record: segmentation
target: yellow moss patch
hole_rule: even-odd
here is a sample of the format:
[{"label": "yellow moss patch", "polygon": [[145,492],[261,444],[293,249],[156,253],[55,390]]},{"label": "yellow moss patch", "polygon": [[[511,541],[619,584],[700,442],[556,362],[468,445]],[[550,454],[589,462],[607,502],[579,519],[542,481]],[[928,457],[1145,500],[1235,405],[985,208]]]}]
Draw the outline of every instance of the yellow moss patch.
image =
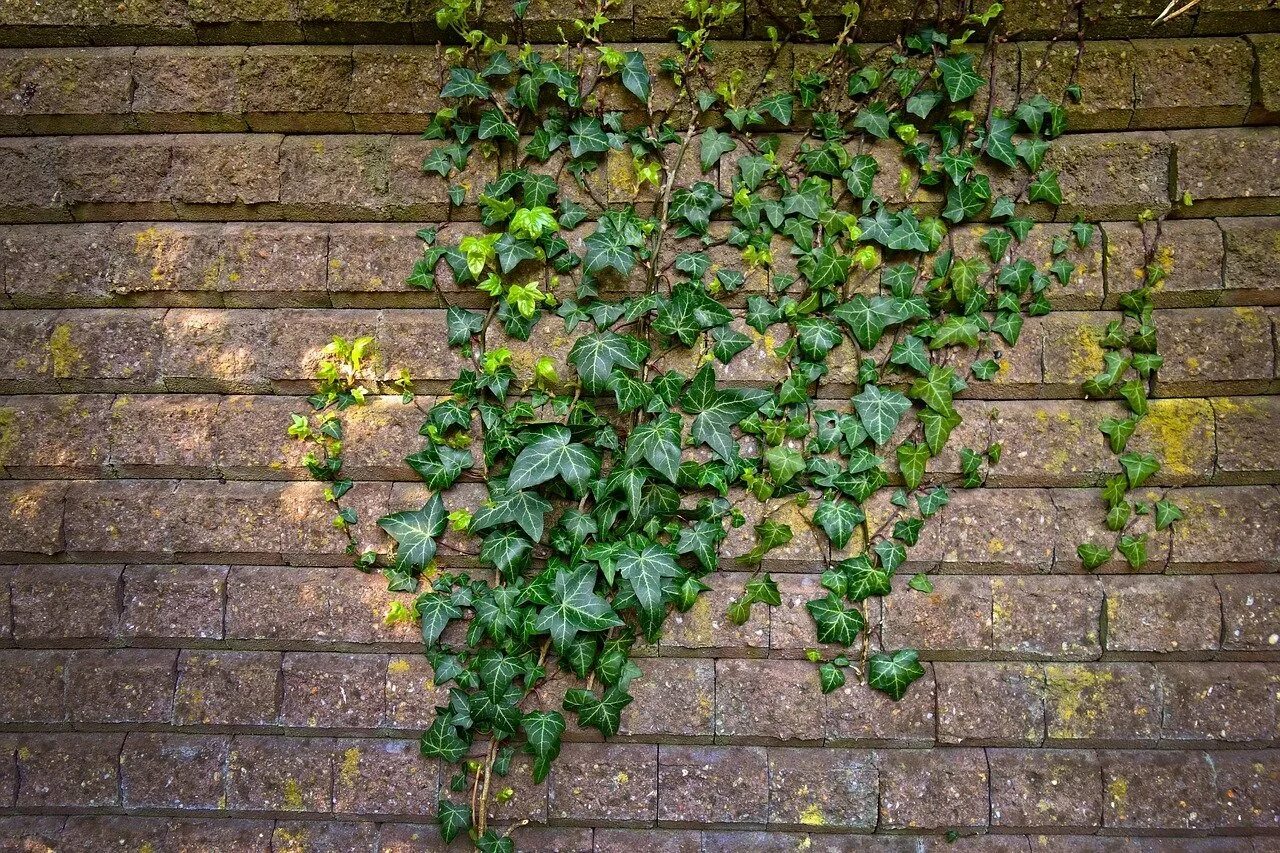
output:
[{"label": "yellow moss patch", "polygon": [[342,763],[339,772],[339,778],[342,784],[348,787],[354,787],[358,777],[361,754],[358,748],[352,747],[345,751]]},{"label": "yellow moss patch", "polygon": [[815,826],[825,826],[825,819],[818,804],[812,804],[803,809],[800,815],[799,820],[801,824]]},{"label": "yellow moss patch", "polygon": [[388,673],[397,675],[406,673],[411,670],[411,665],[406,659],[401,658],[391,661],[388,665]]},{"label": "yellow moss patch", "polygon": [[1058,717],[1065,730],[1073,732],[1076,720],[1095,720],[1098,715],[1097,701],[1105,694],[1105,689],[1113,680],[1113,675],[1109,672],[1057,665],[1048,665],[1045,670],[1048,694],[1056,700]]},{"label": "yellow moss patch", "polygon": [[1097,373],[1103,365],[1104,351],[1100,343],[1099,331],[1089,326],[1079,326],[1074,330],[1074,334],[1068,336],[1067,342],[1069,349],[1067,369],[1070,377],[1087,378]]},{"label": "yellow moss patch", "polygon": [[0,468],[6,464],[16,444],[19,433],[16,418],[16,410],[6,407],[0,409]]},{"label": "yellow moss patch", "polygon": [[1194,466],[1197,456],[1195,433],[1202,428],[1207,429],[1212,421],[1212,413],[1201,401],[1189,400],[1164,400],[1151,404],[1147,417],[1142,420],[1137,431],[1139,436],[1149,439],[1148,444],[1159,454],[1163,466],[1175,474],[1186,475],[1194,473]]},{"label": "yellow moss patch", "polygon": [[71,326],[67,324],[59,324],[54,328],[47,345],[49,356],[52,364],[53,376],[57,378],[69,378],[75,365],[83,360],[83,353],[71,342]]},{"label": "yellow moss patch", "polygon": [[282,808],[285,810],[296,811],[300,811],[304,809],[304,803],[300,786],[296,779],[290,778],[285,779],[283,786],[283,791]]}]

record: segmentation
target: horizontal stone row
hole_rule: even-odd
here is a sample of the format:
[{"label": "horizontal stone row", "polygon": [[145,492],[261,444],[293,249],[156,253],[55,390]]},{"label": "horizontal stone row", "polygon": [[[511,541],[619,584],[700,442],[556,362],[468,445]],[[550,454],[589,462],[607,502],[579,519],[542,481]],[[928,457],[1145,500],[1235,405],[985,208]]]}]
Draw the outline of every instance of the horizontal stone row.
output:
[{"label": "horizontal stone row", "polygon": [[[0,496],[12,509],[0,534],[0,554],[22,559],[38,554],[121,562],[172,561],[323,565],[344,564],[345,535],[333,528],[320,483],[305,482],[224,482],[205,480],[100,480],[92,481],[0,481]],[[926,526],[918,544],[910,550],[908,566],[947,572],[988,571],[995,573],[1080,572],[1074,548],[1083,541],[1108,542],[1114,537],[1103,529],[1104,505],[1097,489],[987,489],[953,491],[946,516]],[[1150,535],[1148,570],[1270,571],[1280,566],[1280,534],[1273,522],[1280,505],[1280,491],[1274,485],[1144,489],[1139,496],[1150,501],[1164,495],[1182,508],[1187,517],[1170,531]],[[388,543],[370,522],[385,513],[421,504],[429,494],[423,486],[405,483],[368,483],[359,485],[344,501],[364,522],[356,531],[363,547],[386,549]],[[765,568],[805,572],[829,559],[827,541],[809,528],[813,502],[801,511],[794,503],[776,506],[769,517],[793,527],[794,539],[765,557]],[[762,517],[762,503],[743,501],[747,524],[730,532],[723,555],[726,560],[748,553],[755,541],[751,525]],[[447,531],[441,561],[466,566],[477,546],[467,536]],[[477,509],[486,492],[476,485],[458,485],[445,495],[448,506]],[[893,515],[888,495],[877,495],[865,505],[872,530]],[[1135,531],[1149,530],[1149,516],[1141,519]]]},{"label": "horizontal stone row", "polygon": [[[916,647],[929,659],[1063,661],[1141,658],[1272,657],[1280,653],[1280,578],[1274,575],[1150,575],[1130,577],[935,575],[928,595],[907,588],[908,574],[901,572],[892,595],[865,602],[871,644],[887,648]],[[421,640],[413,623],[393,619],[392,603],[409,600],[388,592],[380,575],[360,575],[347,567],[295,568],[263,566],[41,564],[0,569],[0,597],[7,603],[0,641],[35,648],[132,646],[166,648],[182,645],[222,649],[416,651]],[[728,567],[709,581],[712,588],[686,613],[673,613],[658,644],[642,648],[644,655],[797,658],[818,643],[804,603],[823,594],[817,574],[780,573],[776,579],[783,601],[777,608],[756,607],[744,625],[729,624],[725,613],[752,575]],[[450,629],[461,637],[461,623]]]},{"label": "horizontal stone row", "polygon": [[[1280,754],[1275,751],[1161,751],[993,748],[831,749],[818,762],[807,748],[626,744],[566,744],[545,785],[532,785],[523,757],[499,784],[510,788],[510,798],[492,811],[496,822],[525,817],[538,824],[610,827],[712,826],[833,831],[979,829],[984,828],[1061,831],[1104,829],[1243,832],[1272,827],[1280,811]],[[425,819],[434,812],[440,774],[435,763],[418,759],[413,741],[205,735],[135,732],[9,736],[4,795],[23,812],[59,809],[198,810],[289,818],[290,812]]]},{"label": "horizontal stone row", "polygon": [[[312,411],[304,397],[173,393],[133,395],[82,394],[0,397],[0,473],[20,479],[179,478],[250,480],[309,480],[303,461],[309,445],[284,438],[291,416]],[[1122,469],[1098,428],[1103,419],[1125,417],[1123,404],[1098,401],[999,401],[959,400],[955,408],[963,419],[946,450],[928,465],[937,478],[962,472],[958,448],[983,448],[998,441],[1005,452],[999,464],[991,467],[986,483],[995,486],[1095,486]],[[1280,396],[1156,399],[1128,445],[1131,451],[1157,453],[1163,465],[1150,481],[1154,485],[1280,482],[1280,449],[1269,439],[1280,431]],[[358,481],[419,481],[404,458],[422,449],[423,408],[436,398],[422,398],[419,406],[404,404],[399,397],[370,397],[366,405],[344,412],[344,473]],[[848,400],[819,400],[817,408],[850,411]],[[909,415],[898,428],[904,441],[917,422]],[[896,459],[887,458],[886,469],[896,473]]]},{"label": "horizontal stone row", "polygon": [[[39,49],[0,50],[0,132],[7,134],[225,131],[318,132],[418,132],[444,103],[438,96],[450,64],[439,49],[425,46],[302,47],[272,45],[263,47]],[[1077,77],[1087,96],[1068,108],[1069,127],[1076,130],[1206,127],[1272,122],[1280,116],[1280,38],[1271,34],[1229,39],[1150,39],[1086,42]],[[1002,44],[996,56],[997,102],[1006,107],[1039,91],[1055,96],[1067,83],[1077,46],[1029,42]],[[766,42],[728,42],[716,46],[717,67],[741,69],[746,75],[738,89],[763,92],[789,84],[794,75],[823,62],[825,47],[787,44],[776,58]],[[675,53],[675,45],[619,44],[614,49],[642,51],[655,77],[661,59]],[[606,103],[613,108],[638,112],[643,105],[616,85],[606,86]],[[653,109],[680,111],[678,92],[671,86],[658,85],[652,103]],[[985,90],[974,110],[985,110]],[[556,45],[544,45],[541,52],[554,54]]]},{"label": "horizontal stone row", "polygon": [[[438,27],[432,0],[290,0],[247,0],[231,3],[208,0],[137,0],[127,3],[76,0],[45,0],[39,3],[13,2],[0,7],[0,44],[23,45],[240,43],[249,42],[343,42],[384,41],[428,43],[457,37]],[[1164,4],[1148,3],[1125,5],[1089,0],[1079,7],[1070,0],[1013,0],[1005,3],[1000,29],[1018,38],[1073,34],[1081,23],[1093,38],[1152,34],[1152,22]],[[834,39],[844,26],[843,4],[833,0],[803,5],[795,0],[780,3],[751,0],[738,6],[714,32],[720,38],[767,37],[771,28],[786,32],[794,28],[800,11],[810,11],[823,39]],[[1264,0],[1208,0],[1157,29],[1163,35],[1226,34],[1280,30],[1280,15]],[[568,0],[534,0],[517,27],[510,3],[487,4],[477,22],[487,34],[557,41],[563,32],[573,35],[584,10]],[[604,41],[668,40],[672,26],[688,24],[681,4],[624,1],[610,5],[600,36]],[[860,20],[864,36],[891,39],[921,15],[911,2],[896,0],[865,7]],[[964,4],[941,4],[940,9],[953,21]]]},{"label": "horizontal stone row", "polygon": [[[420,169],[424,156],[442,143],[405,135],[362,134],[315,136],[220,134],[0,137],[0,221],[259,220],[472,220],[478,218],[475,197],[498,168],[497,158],[474,157],[467,174],[457,179],[467,192],[462,207],[451,207],[448,181]],[[1280,170],[1272,168],[1280,141],[1280,127],[1081,134],[1063,136],[1050,150],[1045,163],[1058,170],[1065,203],[1054,210],[1043,204],[1029,205],[1026,212],[1041,219],[1130,219],[1145,211],[1163,213],[1176,206],[1177,217],[1272,214],[1280,210]],[[615,153],[579,192],[598,206],[632,204],[638,198],[627,155]],[[735,173],[731,156],[702,178],[727,187]],[[880,178],[891,183],[898,174],[896,146],[883,142],[879,148],[889,165]],[[996,195],[1019,192],[1016,174],[994,174],[993,191]],[[921,210],[938,210],[937,195],[922,191],[906,201],[921,202]],[[544,169],[572,181],[563,171],[567,157],[562,149]]]},{"label": "horizontal stone row", "polygon": [[[445,262],[436,267],[438,292],[409,287],[405,281],[425,248],[416,231],[436,227],[440,245],[486,231],[479,223],[410,224],[156,223],[14,225],[0,228],[0,306],[13,307],[203,306],[208,307],[442,307],[444,297],[452,304],[482,305],[484,297],[470,285],[458,285]],[[1280,263],[1280,220],[1271,216],[1172,221],[1161,224],[1156,258],[1167,274],[1154,298],[1161,307],[1280,304],[1280,286],[1272,272]],[[1122,294],[1136,287],[1145,261],[1142,230],[1132,222],[1105,222],[1096,227],[1091,245],[1068,250],[1075,269],[1067,284],[1050,291],[1056,309],[1114,308]],[[1034,228],[1026,241],[1011,248],[1010,259],[1024,257],[1040,264],[1050,257],[1052,239],[1066,235],[1067,226],[1047,223]],[[987,255],[978,241],[988,228],[971,224],[951,230],[946,245],[959,255]],[[763,271],[748,268],[743,289],[724,298],[739,306],[747,293],[764,293],[770,285]],[[708,251],[715,265],[744,268],[738,249],[718,244]],[[796,272],[781,237],[774,253],[777,272]],[[663,256],[700,249],[690,241],[669,240]],[[579,252],[591,226],[585,225],[565,234]],[[607,282],[620,296],[641,285],[641,281]],[[559,290],[565,298],[573,294],[568,279]],[[728,235],[725,226],[713,227],[715,239]],[[530,277],[541,271],[527,262]],[[513,279],[526,270],[517,266]]]},{"label": "horizontal stone row", "polygon": [[[324,347],[335,337],[374,336],[379,349],[378,379],[394,380],[406,372],[421,394],[446,392],[467,362],[446,344],[445,311],[436,309],[129,309],[9,310],[0,314],[0,394],[141,392],[311,393]],[[1268,394],[1280,389],[1280,361],[1275,352],[1274,325],[1280,321],[1280,307],[1239,307],[1157,310],[1158,346],[1165,361],[1156,378],[1153,397]],[[1017,345],[996,353],[999,371],[991,381],[972,385],[969,396],[994,399],[1081,397],[1081,384],[1102,370],[1104,351],[1099,344],[1105,325],[1121,316],[1116,312],[1058,312],[1026,320]],[[531,386],[538,357],[550,357],[560,377],[574,377],[568,358],[576,338],[552,315],[538,324],[527,343],[510,339],[496,323],[490,330],[489,348],[508,347],[518,389]],[[788,337],[787,326],[775,324],[764,336],[745,325],[740,311],[732,326],[752,336],[754,345],[727,365],[715,363],[719,379],[743,384],[772,385],[785,379],[788,367],[775,348]],[[857,386],[856,369],[862,354],[884,361],[892,341],[888,336],[865,354],[848,337],[828,358],[831,369],[822,386],[824,395],[841,396]],[[664,354],[654,362],[663,370],[677,369],[690,376],[697,370],[700,351],[679,349]],[[967,376],[971,356],[957,350],[949,355],[960,374]]]},{"label": "horizontal stone row", "polygon": [[[820,693],[816,667],[804,660],[665,657],[646,657],[638,661],[644,673],[629,689],[635,699],[623,712],[620,736],[627,740],[689,743],[930,746],[935,744],[1113,746],[1272,743],[1280,739],[1279,663],[1017,662],[934,662],[897,704],[852,678],[850,685],[825,696]],[[42,730],[112,726],[171,726],[198,732],[288,728],[309,734],[417,732],[430,726],[437,708],[449,704],[448,688],[432,682],[432,669],[421,653],[403,654],[141,648],[36,650],[0,648],[0,700],[9,727]],[[537,692],[532,706],[560,709],[565,691],[579,682],[557,672]],[[574,727],[567,735],[571,740],[599,740],[598,733]],[[1126,601],[1121,620],[1168,613],[1132,615]],[[1060,621],[1046,627],[1072,630]]]},{"label": "horizontal stone row", "polygon": [[[1118,847],[1134,853],[1267,853],[1271,838],[1142,837],[1126,831],[1124,840],[1081,834],[1028,835],[1005,832],[993,834],[971,831],[959,834],[954,840],[943,834],[909,836],[777,831],[585,828],[526,826],[516,831],[520,850],[532,853],[630,853],[638,849],[654,849],[669,853],[740,853],[744,850],[811,850],[819,853],[951,853],[973,851],[992,853],[1025,853],[1050,847],[1069,853],[1089,853]],[[15,846],[47,845],[55,849],[75,850],[152,848],[158,850],[216,849],[228,853],[303,853],[310,850],[339,851],[346,853],[431,853],[467,850],[463,840],[444,846],[433,828],[415,824],[320,820],[220,819],[189,820],[112,816],[78,816],[74,817],[0,817],[0,840]]]}]

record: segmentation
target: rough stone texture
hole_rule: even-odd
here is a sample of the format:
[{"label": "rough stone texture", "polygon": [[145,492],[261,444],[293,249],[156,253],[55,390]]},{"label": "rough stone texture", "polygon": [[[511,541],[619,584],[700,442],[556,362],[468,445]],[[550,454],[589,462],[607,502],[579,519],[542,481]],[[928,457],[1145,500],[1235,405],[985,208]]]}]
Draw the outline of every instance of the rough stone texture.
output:
[{"label": "rough stone texture", "polygon": [[[500,167],[492,157],[450,182],[420,171],[435,142],[418,138],[446,73],[432,4],[423,0],[0,0],[0,653],[0,849],[406,853],[443,849],[429,820],[449,776],[412,741],[450,697],[421,652],[417,626],[393,619],[385,578],[354,572],[285,426],[305,405],[322,347],[332,336],[375,335],[385,378],[407,369],[423,404],[444,393],[464,361],[444,346],[444,308],[487,304],[439,263],[436,293],[404,286],[429,226],[446,242],[483,232],[477,196]],[[489,819],[514,831],[520,850],[795,851],[1254,851],[1269,850],[1280,811],[1280,589],[1278,360],[1280,14],[1263,0],[1209,0],[1153,32],[1163,1],[1010,0],[997,54],[996,105],[1042,90],[1055,98],[1074,72],[1085,93],[1047,165],[1059,169],[1067,204],[1023,208],[1044,223],[1008,255],[1040,262],[1077,213],[1097,225],[1091,244],[1065,254],[1073,269],[1049,316],[1028,320],[1018,345],[996,354],[1000,374],[963,394],[954,445],[929,465],[939,479],[959,472],[958,447],[1004,446],[984,490],[962,491],[911,552],[890,598],[867,600],[867,654],[908,646],[920,649],[926,673],[898,703],[861,684],[859,647],[846,685],[822,696],[805,651],[819,647],[805,607],[832,555],[806,525],[813,506],[787,511],[797,537],[766,559],[784,600],[734,627],[723,614],[751,576],[732,562],[707,579],[714,589],[636,653],[641,670],[618,737],[607,743],[572,722],[550,780],[534,786],[528,756],[518,754]],[[1100,334],[1149,256],[1166,274],[1155,295],[1163,366],[1131,450],[1157,452],[1163,464],[1141,499],[1169,496],[1188,516],[1172,533],[1152,534],[1142,574],[1115,560],[1087,576],[1073,553],[1079,541],[1104,539],[1098,484],[1120,469],[1096,428],[1123,403],[1082,398],[1080,383],[1101,368]],[[387,395],[348,415],[346,439],[361,548],[386,545],[371,520],[427,497],[401,457],[419,442],[420,411]],[[718,29],[717,54],[763,95],[822,61],[821,46],[788,40],[766,76],[768,26],[792,29],[802,4],[749,0]],[[611,4],[603,38],[658,62],[683,5],[666,1]],[[566,179],[561,190],[597,216],[602,203],[653,211],[655,192],[634,186],[628,156],[611,154],[583,189]],[[787,327],[776,323],[721,379],[764,386],[782,379]],[[511,347],[520,385],[540,354],[563,366],[574,336],[543,322],[527,345],[494,331],[490,345]],[[522,22],[526,36],[557,43],[581,4],[533,0]],[[902,191],[895,146],[877,143],[879,193],[936,213],[936,190]],[[916,8],[899,0],[864,5],[860,40],[893,40]],[[860,353],[845,344],[831,358],[830,408],[846,408]],[[678,176],[730,190],[740,149],[706,174],[687,157]],[[842,29],[841,0],[805,3],[824,38]],[[712,223],[714,264],[739,265],[727,218]],[[746,553],[760,509],[748,499],[728,556]],[[509,9],[486,3],[486,33],[519,39]],[[747,294],[768,293],[768,275],[756,269],[731,301],[740,331]],[[637,102],[608,78],[595,91],[632,122]],[[957,254],[976,256],[985,224],[950,232]],[[532,701],[556,709],[572,679],[556,677]],[[792,151],[812,117],[803,109],[779,146]],[[1089,26],[1078,69],[1071,35],[1082,11]],[[796,270],[783,239],[773,244],[775,272]],[[483,492],[469,481],[453,497],[474,511]],[[638,293],[635,277],[602,282],[607,293]],[[663,247],[664,264],[697,242],[671,239]],[[932,594],[906,588],[915,571],[930,574]],[[654,104],[671,106],[671,85],[655,78]],[[696,357],[672,351],[662,366],[692,368]],[[888,516],[885,500],[866,506],[873,528]],[[563,235],[580,253],[591,222]],[[1157,227],[1133,221],[1146,210],[1170,216]]]}]

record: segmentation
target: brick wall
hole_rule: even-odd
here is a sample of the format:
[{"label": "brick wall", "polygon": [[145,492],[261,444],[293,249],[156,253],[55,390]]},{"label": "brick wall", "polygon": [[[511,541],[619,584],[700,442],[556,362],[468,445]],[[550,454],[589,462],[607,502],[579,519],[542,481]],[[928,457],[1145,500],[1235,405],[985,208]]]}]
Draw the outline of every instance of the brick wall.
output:
[{"label": "brick wall", "polygon": [[[0,850],[412,851],[441,849],[431,821],[441,771],[417,756],[414,741],[439,698],[411,627],[385,625],[386,582],[349,569],[325,508],[283,430],[307,389],[320,348],[334,335],[377,334],[389,376],[407,368],[421,393],[441,392],[456,373],[436,296],[403,287],[423,222],[460,234],[478,229],[473,174],[466,204],[450,208],[446,183],[417,168],[430,145],[415,136],[437,104],[440,61],[429,0],[0,0],[0,564]],[[619,736],[606,744],[576,729],[544,787],[519,766],[498,822],[530,818],[521,849],[591,851],[1275,850],[1280,843],[1280,150],[1280,12],[1265,0],[1210,0],[1155,33],[1148,23],[1165,2],[1084,2],[1091,21],[1072,133],[1052,151],[1067,201],[1057,215],[1101,222],[1050,316],[1031,320],[996,380],[966,396],[964,430],[1005,444],[988,489],[954,495],[946,528],[930,526],[905,571],[933,570],[936,590],[872,600],[872,642],[919,647],[928,673],[899,704],[856,685],[822,697],[803,649],[816,644],[803,603],[817,590],[822,551],[805,534],[768,557],[784,602],[736,628],[722,614],[747,577],[730,570],[649,649]],[[1161,239],[1173,271],[1155,299],[1164,367],[1135,445],[1165,459],[1152,488],[1168,490],[1188,519],[1152,542],[1148,571],[1082,573],[1073,548],[1102,527],[1097,484],[1117,467],[1095,426],[1119,406],[1081,399],[1079,384],[1102,364],[1096,337],[1142,261],[1135,214],[1170,211]],[[348,429],[354,505],[365,520],[423,497],[401,458],[417,441],[418,412],[386,397],[353,414]],[[1000,98],[1061,83],[1070,52],[1043,42],[1067,16],[1068,0],[1006,2],[1013,40],[999,48]],[[758,37],[798,4],[752,1],[725,25],[722,59],[757,74]],[[624,0],[605,35],[657,55],[677,4]],[[532,0],[526,35],[549,40],[575,15],[563,0]],[[867,4],[867,39],[891,37],[912,3]],[[771,382],[780,365],[765,354],[727,369],[725,378]],[[544,323],[532,347],[563,360],[571,343]],[[833,356],[832,397],[847,392],[853,361]],[[840,2],[818,2],[820,27],[833,34]],[[626,203],[635,195],[601,180],[595,198]],[[778,66],[784,75],[813,54],[797,47]],[[1034,233],[1040,249],[1066,226],[1046,224]],[[441,276],[453,303],[474,299]],[[476,486],[460,486],[453,501],[476,502]]]}]

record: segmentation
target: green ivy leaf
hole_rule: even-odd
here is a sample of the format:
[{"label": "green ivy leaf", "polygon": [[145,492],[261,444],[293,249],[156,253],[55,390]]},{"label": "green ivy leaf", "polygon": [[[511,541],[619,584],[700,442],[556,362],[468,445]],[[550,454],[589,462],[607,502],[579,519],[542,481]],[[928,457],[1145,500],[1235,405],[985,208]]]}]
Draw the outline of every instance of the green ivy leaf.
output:
[{"label": "green ivy leaf", "polygon": [[609,149],[608,139],[599,119],[583,115],[576,117],[569,125],[568,138],[571,156],[576,159],[586,154],[603,152]]},{"label": "green ivy leaf", "polygon": [[453,803],[442,798],[438,804],[437,821],[440,827],[441,835],[445,843],[450,843],[461,833],[468,831],[471,827],[471,814],[468,806]]},{"label": "green ivy leaf", "polygon": [[1132,569],[1139,569],[1144,565],[1147,559],[1146,547],[1147,541],[1146,533],[1138,536],[1126,535],[1121,535],[1117,542],[1116,548],[1124,557]]},{"label": "green ivy leaf", "polygon": [[835,548],[842,549],[848,544],[855,529],[865,521],[865,514],[856,504],[836,498],[827,497],[823,499],[815,509],[814,521],[821,526]]},{"label": "green ivy leaf", "polygon": [[925,671],[918,659],[918,653],[910,648],[890,653],[879,653],[871,656],[868,661],[868,683],[872,688],[882,691],[895,701],[901,700],[910,684],[924,675]]},{"label": "green ivy leaf", "polygon": [[846,608],[834,593],[830,593],[825,599],[818,599],[807,602],[806,608],[814,619],[818,641],[822,643],[832,643],[849,647],[866,625],[862,612],[855,608]]},{"label": "green ivy leaf", "polygon": [[607,600],[594,591],[598,573],[594,566],[586,565],[574,571],[562,570],[555,573],[551,591],[552,603],[542,608],[534,625],[536,631],[549,634],[558,653],[566,649],[580,631],[596,632],[623,625]]},{"label": "green ivy leaf", "polygon": [[885,444],[892,435],[903,415],[911,406],[909,400],[899,392],[891,390],[883,390],[874,384],[868,384],[862,394],[853,398],[853,403],[860,420],[870,437],[877,446]]},{"label": "green ivy leaf", "polygon": [[1160,464],[1153,454],[1147,453],[1136,453],[1130,452],[1119,457],[1119,461],[1124,471],[1130,487],[1134,489],[1141,487],[1146,480],[1160,469]]},{"label": "green ivy leaf", "polygon": [[650,545],[640,550],[629,548],[619,554],[616,561],[618,572],[631,583],[641,610],[652,615],[661,614],[663,606],[663,591],[664,579],[678,577],[679,570],[670,552],[664,546]]},{"label": "green ivy leaf", "polygon": [[429,489],[437,492],[450,486],[460,477],[463,471],[473,467],[474,461],[469,450],[455,450],[445,445],[431,445],[426,449],[405,459],[406,463],[421,477]]},{"label": "green ivy leaf", "polygon": [[1157,530],[1165,530],[1176,522],[1183,519],[1183,513],[1179,507],[1166,499],[1160,499],[1154,503],[1154,522]]},{"label": "green ivy leaf", "polygon": [[700,163],[702,172],[706,172],[716,165],[724,154],[734,151],[737,147],[736,143],[729,134],[722,133],[713,128],[709,128],[700,136]]},{"label": "green ivy leaf", "polygon": [[859,602],[871,596],[882,596],[890,594],[892,589],[890,572],[878,566],[873,565],[865,555],[841,561],[837,567],[843,572],[846,582],[846,594],[851,601]]},{"label": "green ivy leaf", "polygon": [[488,98],[492,92],[490,86],[478,77],[474,71],[463,67],[451,67],[450,72],[450,79],[442,88],[440,96],[446,98],[462,98],[467,97],[482,98]]},{"label": "green ivy leaf", "polygon": [[535,486],[558,476],[566,483],[576,489],[583,485],[600,470],[600,455],[583,444],[572,442],[572,433],[567,427],[557,426],[548,429],[518,455],[510,471],[508,483],[510,488],[520,490]]},{"label": "green ivy leaf", "polygon": [[756,410],[772,396],[769,392],[758,389],[716,388],[714,369],[708,364],[699,370],[679,402],[684,411],[695,416],[690,429],[691,437],[698,443],[706,444],[726,462],[732,462],[737,456],[737,444],[731,433],[731,428]]},{"label": "green ivy leaf", "polygon": [[575,342],[567,358],[575,368],[582,381],[584,390],[590,393],[601,393],[608,390],[610,378],[615,369],[637,370],[642,366],[625,337],[614,332],[604,331],[581,336]]},{"label": "green ivy leaf", "polygon": [[821,693],[827,694],[841,687],[846,683],[846,679],[843,670],[830,662],[825,662],[819,666],[819,671],[821,686]]},{"label": "green ivy leaf", "polygon": [[649,100],[651,89],[651,79],[643,55],[640,51],[633,50],[623,54],[624,60],[621,69],[621,80],[625,88],[640,100],[645,102]]},{"label": "green ivy leaf", "polygon": [[973,68],[973,55],[963,54],[955,57],[944,57],[937,60],[937,65],[942,75],[943,84],[949,99],[953,104],[971,98],[986,82]]},{"label": "green ivy leaf", "polygon": [[618,685],[608,689],[601,698],[597,699],[591,692],[581,688],[570,689],[565,695],[565,709],[577,711],[579,725],[584,728],[597,728],[606,738],[616,735],[620,727],[622,709],[632,702],[632,697]]},{"label": "green ivy leaf", "polygon": [[1108,549],[1089,543],[1083,543],[1077,547],[1077,554],[1086,570],[1093,571],[1108,562],[1112,557],[1112,551]]},{"label": "green ivy leaf", "polygon": [[653,420],[641,423],[632,432],[627,442],[624,464],[632,466],[642,459],[671,482],[676,484],[681,455],[680,445],[682,424],[679,416],[673,413],[664,413]]},{"label": "green ivy leaf", "polygon": [[447,515],[441,496],[437,492],[418,510],[397,512],[378,519],[377,524],[396,541],[395,559],[396,565],[420,571],[432,560],[436,552],[436,539],[445,531]]},{"label": "green ivy leaf", "polygon": [[916,573],[908,582],[909,587],[917,591],[927,594],[934,592],[934,586],[928,577],[922,573]]},{"label": "green ivy leaf", "polygon": [[1056,170],[1044,170],[1037,173],[1028,187],[1028,197],[1032,202],[1041,201],[1060,206],[1063,200],[1062,190],[1059,185]]}]

